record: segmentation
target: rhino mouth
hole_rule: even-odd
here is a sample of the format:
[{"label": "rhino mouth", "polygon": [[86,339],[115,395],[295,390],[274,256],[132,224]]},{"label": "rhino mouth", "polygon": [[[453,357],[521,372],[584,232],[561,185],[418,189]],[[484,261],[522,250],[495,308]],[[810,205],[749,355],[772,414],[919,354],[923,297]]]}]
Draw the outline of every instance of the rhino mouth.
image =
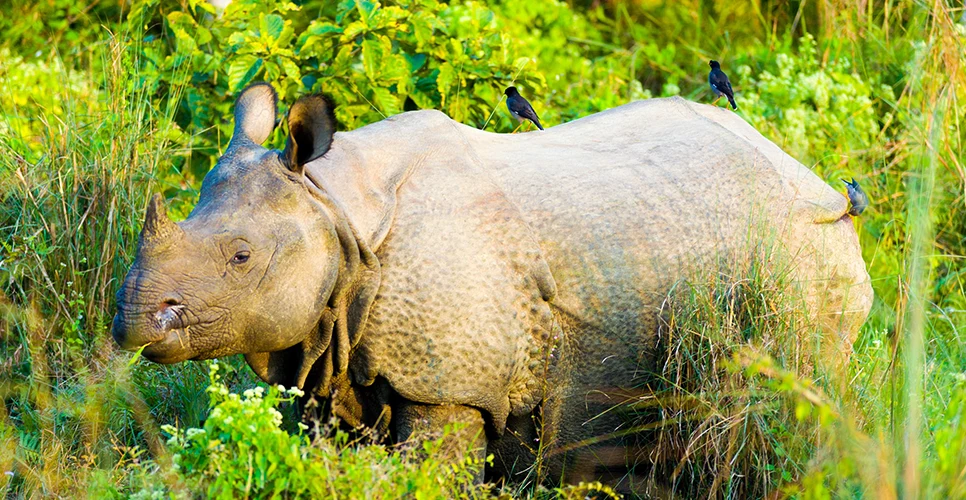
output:
[{"label": "rhino mouth", "polygon": [[163,336],[157,340],[143,344],[142,356],[151,361],[163,364],[176,363],[188,359],[195,359],[200,357],[195,355],[191,347],[190,336],[190,325],[186,325],[181,328],[172,328],[164,332]]},{"label": "rhino mouth", "polygon": [[219,322],[222,318],[212,318],[208,321],[190,312],[186,305],[175,303],[163,303],[160,309],[127,311],[123,304],[119,304],[118,311],[114,324],[115,339],[122,349],[129,351],[141,351],[141,355],[151,361],[164,364],[175,363],[190,359],[205,359],[204,353],[198,353],[192,344],[192,334],[209,329],[213,325]]}]

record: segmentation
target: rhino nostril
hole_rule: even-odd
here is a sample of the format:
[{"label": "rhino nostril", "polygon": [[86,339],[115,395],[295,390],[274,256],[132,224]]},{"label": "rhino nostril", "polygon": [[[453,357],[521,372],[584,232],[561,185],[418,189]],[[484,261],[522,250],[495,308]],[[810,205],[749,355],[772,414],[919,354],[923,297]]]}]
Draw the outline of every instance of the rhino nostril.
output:
[{"label": "rhino nostril", "polygon": [[163,312],[170,307],[177,306],[181,306],[181,301],[176,298],[168,298],[164,300],[159,304],[158,312]]},{"label": "rhino nostril", "polygon": [[159,304],[158,310],[154,315],[155,320],[162,330],[168,330],[179,326],[180,322],[178,316],[178,312],[185,307],[178,298],[167,298]]}]

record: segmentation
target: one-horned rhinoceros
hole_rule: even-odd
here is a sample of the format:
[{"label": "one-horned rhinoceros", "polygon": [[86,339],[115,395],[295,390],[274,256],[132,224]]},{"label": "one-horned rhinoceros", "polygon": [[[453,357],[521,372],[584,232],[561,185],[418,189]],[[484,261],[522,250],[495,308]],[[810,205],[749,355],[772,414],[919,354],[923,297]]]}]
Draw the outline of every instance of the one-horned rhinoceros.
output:
[{"label": "one-horned rhinoceros", "polygon": [[847,352],[872,303],[872,292],[845,198],[731,112],[675,98],[637,102],[538,132],[500,136],[464,126],[433,110],[404,113],[354,131],[336,134],[331,103],[315,95],[296,101],[288,115],[289,138],[284,152],[261,147],[276,124],[276,95],[268,84],[256,84],[243,91],[236,104],[234,133],[227,150],[203,181],[199,203],[184,222],[170,222],[158,195],[149,204],[135,261],[118,295],[112,336],[124,350],[141,348],[146,359],[164,364],[242,354],[256,374],[268,383],[303,387],[349,425],[372,425],[397,442],[455,421],[464,423],[480,448],[496,455],[496,471],[526,467],[538,423],[557,445],[587,438],[590,391],[627,384],[655,342],[662,300],[680,278],[740,258],[762,226],[794,260],[791,274],[807,298],[807,312],[823,326],[829,352]]}]

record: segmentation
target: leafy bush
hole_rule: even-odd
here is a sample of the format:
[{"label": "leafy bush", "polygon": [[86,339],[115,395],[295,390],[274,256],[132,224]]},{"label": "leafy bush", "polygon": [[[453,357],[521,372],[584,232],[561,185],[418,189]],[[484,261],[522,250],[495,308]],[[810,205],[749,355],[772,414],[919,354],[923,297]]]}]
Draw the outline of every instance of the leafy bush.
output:
[{"label": "leafy bush", "polygon": [[[164,18],[166,36],[144,41],[143,82],[162,101],[169,98],[168,87],[187,86],[178,117],[180,127],[198,134],[192,145],[200,164],[191,172],[199,177],[206,172],[231,134],[230,124],[223,119],[230,114],[231,98],[255,79],[273,82],[283,107],[308,92],[325,92],[335,99],[337,119],[350,130],[412,108],[442,109],[456,119],[483,125],[500,99],[503,85],[512,80],[524,62],[513,60],[507,38],[500,33],[492,12],[474,3],[445,5],[432,0],[395,2],[382,6],[376,2],[342,2],[334,9],[310,1],[301,6],[284,0],[259,1],[241,0],[233,2],[221,14],[205,1],[190,1],[191,10],[169,12]],[[130,17],[144,16],[158,2],[149,0],[131,12]]]},{"label": "leafy bush", "polygon": [[[310,441],[305,432],[307,427],[300,423],[298,433],[291,434],[282,429],[282,415],[276,407],[303,394],[299,390],[276,387],[247,389],[241,396],[231,392],[221,381],[218,361],[210,364],[211,385],[206,389],[211,398],[210,411],[203,427],[182,429],[169,425],[161,428],[171,436],[167,443],[173,455],[174,468],[180,480],[176,482],[194,492],[204,491],[211,498],[235,498],[240,495],[253,498],[300,497],[377,498],[397,498],[413,495],[419,498],[447,498],[480,496],[481,492],[473,484],[474,477],[483,464],[468,458],[461,463],[451,464],[438,460],[445,437],[424,444],[422,457],[377,445],[355,446],[345,432],[336,430],[331,438]],[[162,488],[155,485],[148,489],[153,493]]]},{"label": "leafy bush", "polygon": [[[189,10],[166,13],[162,36],[150,35],[143,41],[141,82],[161,103],[171,98],[169,87],[186,88],[177,118],[192,153],[183,171],[196,181],[210,168],[229,138],[231,124],[223,118],[229,115],[234,95],[254,80],[270,81],[278,92],[283,108],[305,93],[326,92],[337,102],[336,116],[345,129],[354,129],[409,109],[440,109],[454,119],[478,128],[507,132],[517,126],[501,106],[503,89],[514,83],[529,97],[546,123],[556,123],[651,95],[621,68],[628,55],[594,50],[571,42],[573,36],[593,45],[601,35],[586,19],[563,4],[545,0],[521,4],[495,4],[488,7],[472,1],[444,4],[434,0],[344,1],[335,6],[325,2],[308,1],[298,5],[286,0],[235,0],[221,13],[205,1],[191,0]],[[128,15],[133,24],[155,17],[160,0],[142,0]],[[271,142],[279,147],[284,139],[279,130]]]},{"label": "leafy bush", "polygon": [[[67,113],[73,113],[78,102],[87,103],[94,107],[89,110],[94,113],[102,107],[100,90],[87,74],[72,68],[65,67],[62,59],[57,57],[42,59],[29,58],[15,54],[8,47],[0,47],[0,137],[10,142],[9,147],[24,156],[27,161],[35,161],[43,146],[44,137],[50,129],[49,122],[65,119]],[[52,76],[57,76],[56,87],[52,84]]]},{"label": "leafy bush", "polygon": [[824,64],[820,61],[816,42],[812,36],[807,35],[800,40],[797,55],[778,54],[774,62],[774,68],[767,68],[754,74],[750,65],[741,65],[736,72],[744,83],[738,97],[739,106],[752,125],[779,144],[794,157],[807,164],[822,162],[830,157],[833,165],[842,160],[847,161],[858,152],[866,151],[876,146],[882,124],[891,118],[879,116],[873,102],[877,99],[895,100],[891,87],[885,86],[875,89],[875,83],[866,81],[854,71],[850,60],[841,57]]}]

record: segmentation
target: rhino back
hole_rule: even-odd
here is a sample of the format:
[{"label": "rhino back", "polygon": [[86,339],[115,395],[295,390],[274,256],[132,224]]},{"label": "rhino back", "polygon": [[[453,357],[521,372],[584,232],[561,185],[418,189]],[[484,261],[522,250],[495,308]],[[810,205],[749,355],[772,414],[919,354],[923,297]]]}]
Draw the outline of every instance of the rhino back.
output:
[{"label": "rhino back", "polygon": [[553,306],[580,331],[597,330],[576,341],[577,362],[589,379],[616,381],[633,370],[636,361],[623,354],[646,349],[654,338],[655,318],[668,291],[677,280],[727,266],[747,256],[750,244],[766,237],[800,259],[795,271],[802,282],[825,284],[809,291],[811,295],[827,294],[829,288],[852,288],[851,295],[831,302],[813,296],[813,313],[822,308],[853,311],[846,336],[853,335],[871,306],[871,290],[850,220],[843,219],[847,209],[845,198],[731,112],[674,98],[636,102],[539,132],[511,136],[490,134],[462,128],[478,155],[508,199],[520,209],[550,267],[559,290]]}]

